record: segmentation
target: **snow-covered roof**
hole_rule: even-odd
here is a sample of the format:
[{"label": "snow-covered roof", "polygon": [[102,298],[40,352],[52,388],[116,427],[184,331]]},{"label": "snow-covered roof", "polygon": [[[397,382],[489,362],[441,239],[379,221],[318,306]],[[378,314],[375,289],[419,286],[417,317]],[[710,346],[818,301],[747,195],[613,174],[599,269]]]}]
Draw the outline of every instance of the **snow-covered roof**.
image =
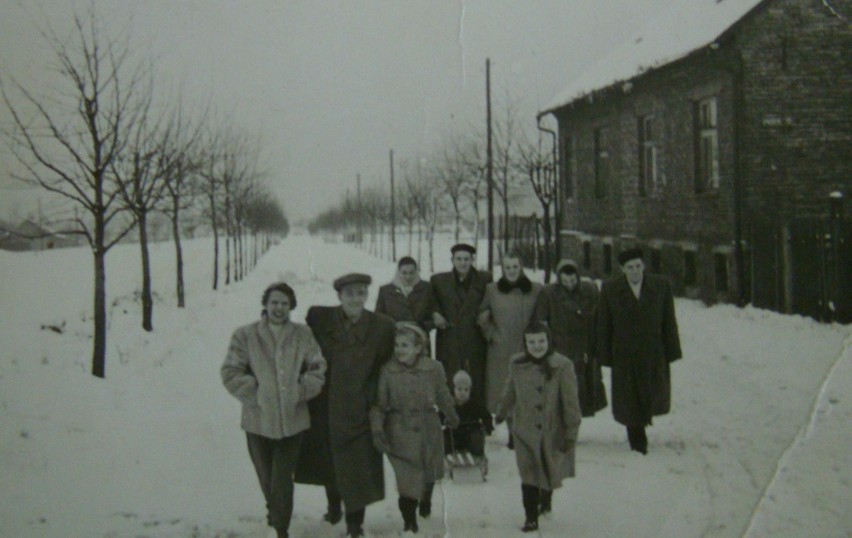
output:
[{"label": "snow-covered roof", "polygon": [[558,93],[542,113],[548,113],[596,90],[630,79],[647,71],[670,63],[712,43],[728,29],[764,0],[672,0],[670,4],[649,16],[634,35],[570,83]]}]

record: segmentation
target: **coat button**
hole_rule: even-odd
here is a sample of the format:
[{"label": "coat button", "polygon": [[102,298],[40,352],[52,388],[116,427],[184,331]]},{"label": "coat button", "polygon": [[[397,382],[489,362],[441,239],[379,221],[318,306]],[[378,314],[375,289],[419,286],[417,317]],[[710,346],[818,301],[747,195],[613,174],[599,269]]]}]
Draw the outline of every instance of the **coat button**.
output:
[{"label": "coat button", "polygon": [[536,410],[541,411],[543,410],[543,405],[541,404],[536,404],[535,407]]},{"label": "coat button", "polygon": [[536,428],[539,430],[543,429],[542,428],[542,425],[540,424],[536,424]]},{"label": "coat button", "polygon": [[540,393],[544,392],[543,391],[543,387],[542,386],[538,386],[537,388],[536,386],[536,390]]}]

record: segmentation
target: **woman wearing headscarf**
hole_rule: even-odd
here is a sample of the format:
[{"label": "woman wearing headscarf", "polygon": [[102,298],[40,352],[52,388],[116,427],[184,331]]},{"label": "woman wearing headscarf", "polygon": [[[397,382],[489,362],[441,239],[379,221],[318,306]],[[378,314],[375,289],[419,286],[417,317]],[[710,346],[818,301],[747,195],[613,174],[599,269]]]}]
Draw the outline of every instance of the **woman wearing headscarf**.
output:
[{"label": "woman wearing headscarf", "polygon": [[606,394],[602,380],[601,367],[595,354],[594,343],[596,333],[595,316],[599,293],[594,283],[582,279],[577,265],[573,260],[565,259],[559,262],[556,273],[557,282],[545,286],[538,298],[535,309],[534,318],[547,324],[552,334],[554,347],[558,352],[572,360],[577,377],[580,406],[584,417],[592,416],[607,405]]},{"label": "woman wearing headscarf", "polygon": [[552,490],[560,487],[563,479],[575,476],[575,448],[581,417],[577,395],[576,377],[570,360],[554,350],[549,328],[542,323],[534,321],[524,331],[525,351],[512,357],[508,378],[496,417],[498,423],[511,417],[510,425],[515,441],[515,456],[522,484],[522,496],[526,519],[522,529],[525,533],[538,531],[538,515],[551,511]]}]

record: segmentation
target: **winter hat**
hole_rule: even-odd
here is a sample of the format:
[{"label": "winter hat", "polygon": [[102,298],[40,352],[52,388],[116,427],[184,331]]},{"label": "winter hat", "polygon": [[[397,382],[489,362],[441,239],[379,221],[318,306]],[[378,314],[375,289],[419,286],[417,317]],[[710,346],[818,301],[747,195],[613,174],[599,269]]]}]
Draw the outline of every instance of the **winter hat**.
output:
[{"label": "winter hat", "polygon": [[421,348],[421,354],[423,355],[427,354],[429,349],[428,342],[429,342],[427,333],[417,324],[409,321],[401,321],[396,323],[396,335],[405,332],[414,335]]},{"label": "winter hat", "polygon": [[459,370],[453,377],[453,386],[456,387],[462,386],[471,387],[472,385],[472,378],[467,372],[463,370]]}]

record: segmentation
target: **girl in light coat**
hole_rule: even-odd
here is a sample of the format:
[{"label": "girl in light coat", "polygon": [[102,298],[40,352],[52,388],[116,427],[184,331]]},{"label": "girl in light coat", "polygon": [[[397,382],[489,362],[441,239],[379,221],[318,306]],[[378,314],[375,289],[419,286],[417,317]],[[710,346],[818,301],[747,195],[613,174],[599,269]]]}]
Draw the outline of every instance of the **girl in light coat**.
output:
[{"label": "girl in light coat", "polygon": [[431,492],[435,481],[443,477],[444,460],[443,439],[439,412],[443,412],[451,428],[458,424],[454,401],[449,391],[443,366],[428,355],[426,342],[429,336],[414,322],[398,322],[395,339],[394,358],[383,366],[379,378],[377,401],[370,414],[374,445],[388,456],[395,473],[399,495],[399,507],[404,523],[404,532],[410,531],[415,533],[419,530],[415,513],[420,502],[420,516],[428,516],[431,509]]},{"label": "girl in light coat", "polygon": [[531,532],[538,530],[538,517],[540,513],[550,511],[552,491],[560,486],[563,478],[574,476],[574,450],[581,418],[577,392],[577,383],[573,363],[567,358],[553,350],[550,332],[546,325],[538,321],[530,323],[524,332],[526,351],[512,357],[507,381],[496,419],[498,424],[509,417],[513,418],[510,425],[522,487],[523,504],[526,518],[522,531]]}]

